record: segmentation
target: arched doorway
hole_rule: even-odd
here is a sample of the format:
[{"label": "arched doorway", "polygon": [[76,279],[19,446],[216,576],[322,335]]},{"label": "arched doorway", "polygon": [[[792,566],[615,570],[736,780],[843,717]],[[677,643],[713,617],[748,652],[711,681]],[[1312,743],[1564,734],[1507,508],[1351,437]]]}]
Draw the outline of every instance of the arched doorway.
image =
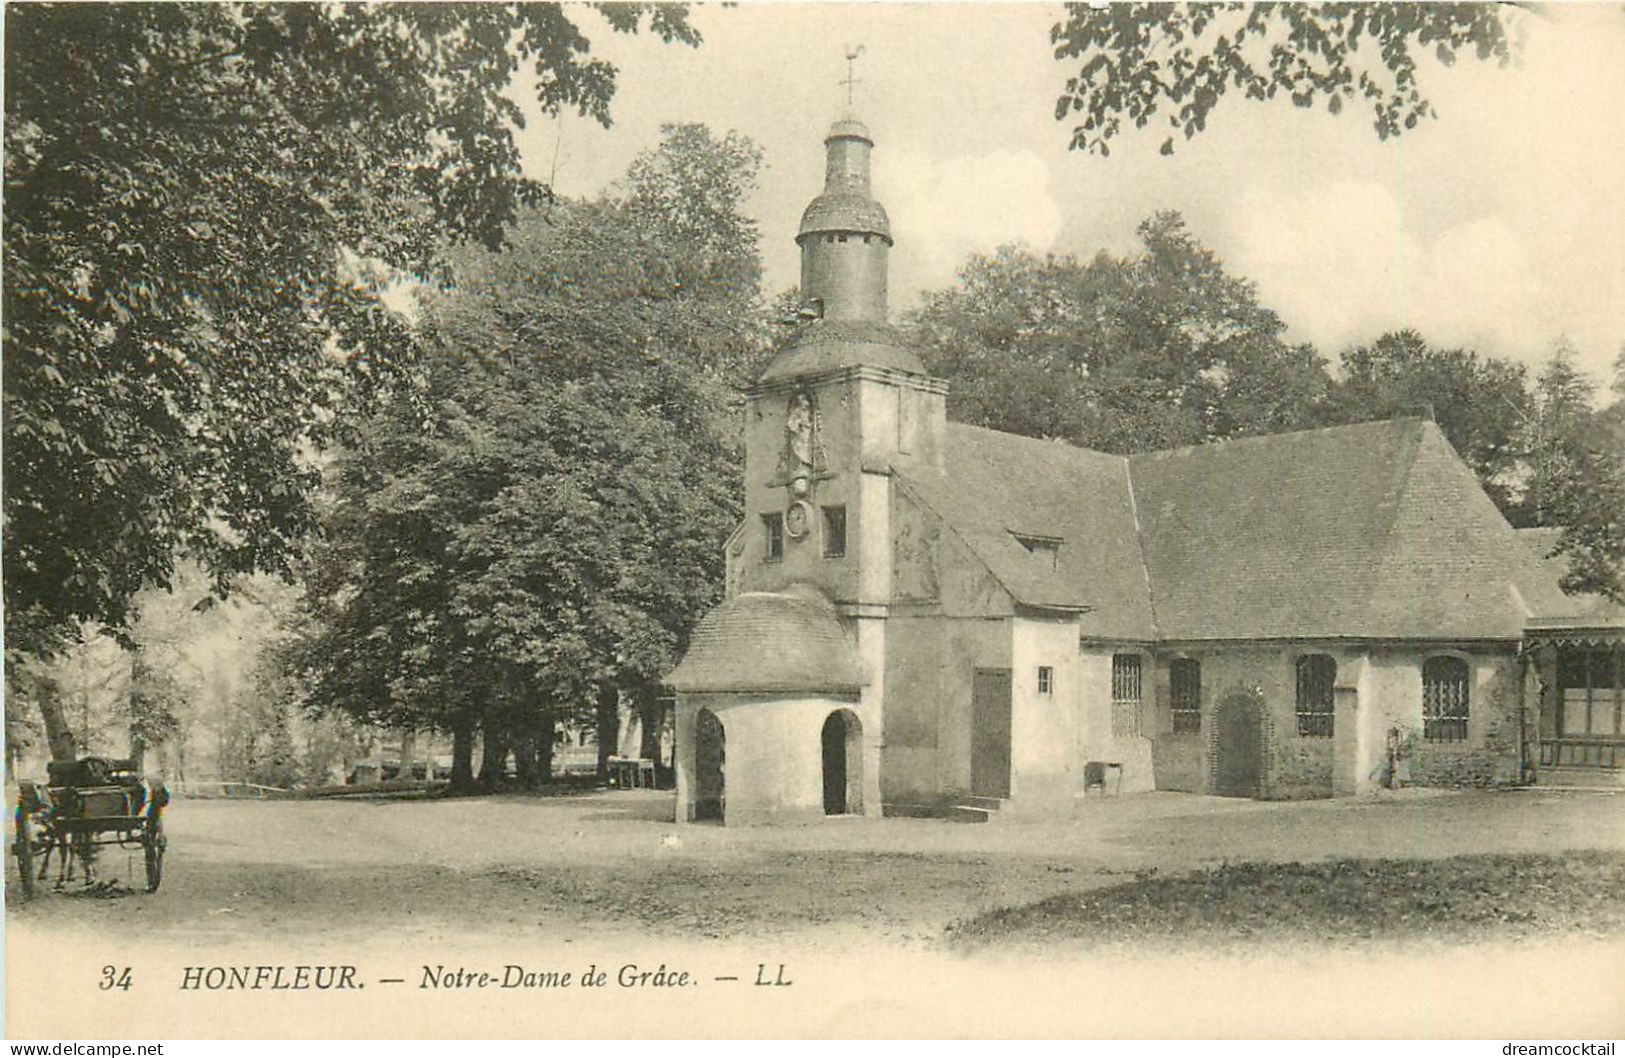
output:
[{"label": "arched doorway", "polygon": [[706,820],[725,821],[725,732],[720,720],[710,710],[701,708],[696,715],[695,728],[696,791],[694,817],[696,821]]},{"label": "arched doorway", "polygon": [[823,770],[823,801],[825,815],[862,814],[862,750],[861,723],[854,712],[842,709],[831,713],[824,723],[821,734]]},{"label": "arched doorway", "polygon": [[1261,783],[1263,750],[1261,729],[1262,697],[1254,690],[1236,689],[1223,696],[1216,706],[1213,720],[1216,754],[1214,777],[1214,792],[1220,796],[1243,797],[1259,797],[1262,791]]}]

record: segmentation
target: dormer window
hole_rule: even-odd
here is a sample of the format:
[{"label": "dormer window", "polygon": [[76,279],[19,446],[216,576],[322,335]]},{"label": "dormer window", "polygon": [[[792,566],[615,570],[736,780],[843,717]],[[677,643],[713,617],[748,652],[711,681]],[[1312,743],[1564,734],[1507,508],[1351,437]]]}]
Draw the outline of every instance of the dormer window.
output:
[{"label": "dormer window", "polygon": [[1011,533],[1015,538],[1029,553],[1047,562],[1050,569],[1056,569],[1058,561],[1058,551],[1063,542],[1063,538],[1017,533]]}]

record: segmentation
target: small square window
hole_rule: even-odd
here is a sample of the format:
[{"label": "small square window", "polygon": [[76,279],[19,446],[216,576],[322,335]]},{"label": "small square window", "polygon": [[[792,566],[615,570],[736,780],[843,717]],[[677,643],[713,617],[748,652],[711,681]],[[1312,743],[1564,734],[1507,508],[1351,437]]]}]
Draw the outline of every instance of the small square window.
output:
[{"label": "small square window", "polygon": [[782,560],[784,552],[784,528],[783,515],[779,513],[762,514],[765,539],[764,561],[775,562]]},{"label": "small square window", "polygon": [[1052,694],[1054,685],[1052,666],[1039,666],[1037,671],[1038,693],[1042,695]]},{"label": "small square window", "polygon": [[823,539],[823,555],[830,558],[843,557],[846,552],[846,509],[844,505],[836,505],[822,507]]}]

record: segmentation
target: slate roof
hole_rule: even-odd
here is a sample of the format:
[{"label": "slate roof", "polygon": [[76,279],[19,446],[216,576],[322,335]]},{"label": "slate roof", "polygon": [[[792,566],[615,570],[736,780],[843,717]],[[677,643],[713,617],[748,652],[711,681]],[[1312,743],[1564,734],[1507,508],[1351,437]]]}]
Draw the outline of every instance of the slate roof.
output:
[{"label": "slate roof", "polygon": [[[1017,601],[1030,606],[1091,611],[1083,616],[1085,631],[1106,638],[1149,640],[1155,636],[1144,567],[1139,553],[1127,461],[1122,457],[1086,450],[1060,441],[1044,441],[956,423],[947,423],[945,456],[946,477],[901,475],[926,506],[943,518]],[[1059,539],[1053,556],[1042,550],[1031,552],[1018,540],[1021,536]]]},{"label": "slate roof", "polygon": [[[1555,588],[1555,574],[1531,561],[1529,544],[1512,529],[1431,420],[1397,419],[1253,438],[1123,457],[951,423],[947,425],[946,476],[899,472],[909,489],[951,526],[1019,604],[1082,611],[1082,634],[1101,638],[1184,640],[1323,638],[1517,639],[1527,619],[1573,604]],[[1061,540],[1053,556],[1021,546],[1021,535]]]},{"label": "slate roof", "polygon": [[1562,529],[1541,527],[1516,530],[1517,538],[1526,550],[1531,566],[1530,583],[1520,587],[1530,596],[1535,613],[1530,628],[1602,627],[1625,623],[1625,606],[1596,593],[1566,595],[1556,587],[1567,567],[1567,557],[1552,555]]},{"label": "slate roof", "polygon": [[900,335],[888,325],[856,320],[818,319],[800,326],[790,341],[777,355],[760,377],[758,385],[853,366],[870,366],[924,375],[925,369],[918,356],[904,345]]},{"label": "slate roof", "polygon": [[1525,553],[1512,530],[1431,420],[1397,419],[1218,443],[1129,457],[1158,628],[1167,639],[1283,638],[1518,638],[1528,610],[1513,589],[1525,571]]},{"label": "slate roof", "polygon": [[664,681],[679,692],[856,692],[865,682],[861,663],[836,618],[833,606],[813,589],[794,589],[781,593],[741,593],[710,611],[694,629],[686,656]]},{"label": "slate roof", "polygon": [[867,194],[850,190],[827,191],[815,197],[805,209],[799,224],[796,239],[798,244],[809,235],[832,232],[867,233],[878,235],[890,244],[893,240],[890,229],[888,216],[883,206]]}]

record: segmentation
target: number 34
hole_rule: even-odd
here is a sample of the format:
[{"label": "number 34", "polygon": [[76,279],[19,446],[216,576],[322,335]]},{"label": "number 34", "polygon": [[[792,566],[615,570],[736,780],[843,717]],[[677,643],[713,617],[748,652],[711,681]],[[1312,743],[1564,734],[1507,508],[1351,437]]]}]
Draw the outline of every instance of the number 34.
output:
[{"label": "number 34", "polygon": [[113,965],[107,965],[102,968],[99,986],[100,990],[110,990],[116,988],[128,991],[132,983],[131,967],[117,967]]}]

